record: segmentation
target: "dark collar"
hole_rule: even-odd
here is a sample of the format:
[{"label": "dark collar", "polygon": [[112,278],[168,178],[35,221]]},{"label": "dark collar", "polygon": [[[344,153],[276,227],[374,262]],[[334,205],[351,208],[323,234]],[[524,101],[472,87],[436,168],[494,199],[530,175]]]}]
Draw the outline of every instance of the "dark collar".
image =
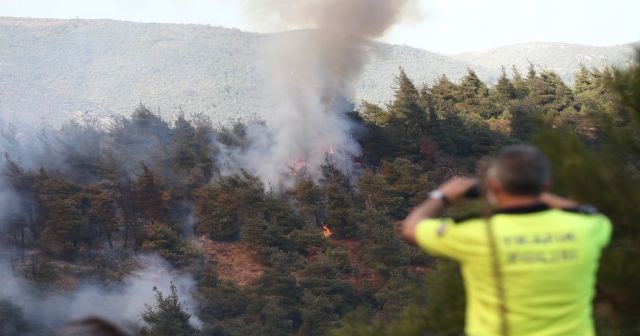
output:
[{"label": "dark collar", "polygon": [[523,214],[539,212],[548,210],[551,208],[547,205],[542,203],[535,204],[521,207],[516,207],[500,209],[495,210],[492,214]]}]

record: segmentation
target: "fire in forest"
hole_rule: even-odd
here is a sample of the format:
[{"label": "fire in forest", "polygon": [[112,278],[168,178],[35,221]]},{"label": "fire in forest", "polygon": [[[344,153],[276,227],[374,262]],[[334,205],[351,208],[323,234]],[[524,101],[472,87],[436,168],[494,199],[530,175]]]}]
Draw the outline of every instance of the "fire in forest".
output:
[{"label": "fire in forest", "polygon": [[291,187],[301,175],[317,181],[322,177],[322,167],[328,155],[333,156],[336,168],[344,173],[354,172],[354,158],[361,155],[360,145],[353,135],[359,126],[346,115],[355,108],[356,84],[368,60],[370,40],[384,36],[388,30],[412,14],[416,0],[243,0],[257,21],[266,24],[276,24],[279,29],[298,31],[280,34],[265,45],[262,51],[269,65],[264,94],[267,108],[258,110],[257,118],[264,122],[246,130],[251,141],[241,150],[229,150],[220,145],[222,155],[217,156],[223,166],[230,167],[230,175],[239,168],[251,172],[276,189]]},{"label": "fire in forest", "polygon": [[334,147],[332,146],[330,146],[327,152],[327,154],[332,155],[334,155],[336,152]]},{"label": "fire in forest", "polygon": [[302,159],[294,159],[296,160],[292,160],[289,164],[290,174],[294,177],[304,177],[306,174],[308,163],[306,160]]},{"label": "fire in forest", "polygon": [[[288,165],[289,170],[292,177],[300,178],[303,177],[308,177],[309,161],[306,159],[298,158],[300,159],[294,159],[289,162]],[[330,157],[336,155],[336,148],[332,145],[327,148],[325,152],[326,155]]]},{"label": "fire in forest", "polygon": [[323,234],[326,238],[330,238],[333,234],[333,233],[327,225],[323,225]]}]

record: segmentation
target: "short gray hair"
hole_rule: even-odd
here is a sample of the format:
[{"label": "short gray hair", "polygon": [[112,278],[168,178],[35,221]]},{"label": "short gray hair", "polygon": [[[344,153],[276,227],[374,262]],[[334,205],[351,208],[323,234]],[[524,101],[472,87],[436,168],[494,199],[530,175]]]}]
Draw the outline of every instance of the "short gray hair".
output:
[{"label": "short gray hair", "polygon": [[495,159],[489,168],[492,175],[499,181],[506,192],[512,195],[519,196],[538,196],[543,192],[550,179],[550,173],[549,162],[546,156],[537,148],[533,146],[521,144],[506,147],[500,151]]}]

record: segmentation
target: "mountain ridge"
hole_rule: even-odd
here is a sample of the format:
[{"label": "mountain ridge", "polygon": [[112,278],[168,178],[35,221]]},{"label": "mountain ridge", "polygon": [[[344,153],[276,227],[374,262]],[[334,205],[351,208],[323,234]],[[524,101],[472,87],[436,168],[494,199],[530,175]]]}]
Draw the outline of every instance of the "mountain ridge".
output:
[{"label": "mountain ridge", "polygon": [[520,71],[527,71],[530,65],[538,69],[548,69],[554,71],[563,79],[571,84],[573,80],[574,72],[582,65],[600,68],[607,66],[625,67],[632,64],[634,48],[640,47],[640,41],[624,44],[620,44],[609,46],[592,46],[572,43],[558,42],[528,42],[475,51],[453,54],[449,55],[450,57],[486,67],[494,71],[500,71],[502,66],[509,67],[514,66]]},{"label": "mountain ridge", "polygon": [[[0,17],[0,44],[5,45],[0,51],[0,113],[25,121],[58,124],[79,112],[90,111],[100,117],[131,113],[137,104],[142,103],[168,117],[180,112],[206,114],[218,122],[252,118],[270,107],[265,98],[269,65],[264,56],[264,49],[271,39],[281,37],[291,32],[269,34],[245,32],[237,29],[195,24],[142,23],[104,19],[43,19]],[[417,84],[429,84],[443,74],[454,80],[459,79],[471,68],[485,81],[492,82],[499,74],[494,63],[488,62],[486,56],[475,58],[466,54],[446,55],[408,46],[368,41],[369,61],[356,85],[354,101],[365,100],[383,104],[392,99],[394,80],[401,66]],[[632,58],[623,53],[633,48],[610,50],[623,64]],[[562,77],[573,71],[574,63],[566,62],[559,66]],[[496,56],[494,51],[489,58],[499,61],[505,59]],[[503,51],[510,57],[521,63],[512,53]]]}]

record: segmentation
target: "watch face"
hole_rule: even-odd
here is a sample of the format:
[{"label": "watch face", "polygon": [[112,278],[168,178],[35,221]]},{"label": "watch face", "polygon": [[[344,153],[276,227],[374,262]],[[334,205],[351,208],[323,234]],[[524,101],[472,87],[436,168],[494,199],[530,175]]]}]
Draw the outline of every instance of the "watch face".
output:
[{"label": "watch face", "polygon": [[444,194],[439,190],[433,190],[429,195],[429,197],[434,199],[441,200],[444,198]]},{"label": "watch face", "polygon": [[429,198],[432,199],[434,199],[440,201],[446,206],[448,206],[450,202],[449,201],[446,196],[442,191],[438,190],[434,190],[429,194]]}]

